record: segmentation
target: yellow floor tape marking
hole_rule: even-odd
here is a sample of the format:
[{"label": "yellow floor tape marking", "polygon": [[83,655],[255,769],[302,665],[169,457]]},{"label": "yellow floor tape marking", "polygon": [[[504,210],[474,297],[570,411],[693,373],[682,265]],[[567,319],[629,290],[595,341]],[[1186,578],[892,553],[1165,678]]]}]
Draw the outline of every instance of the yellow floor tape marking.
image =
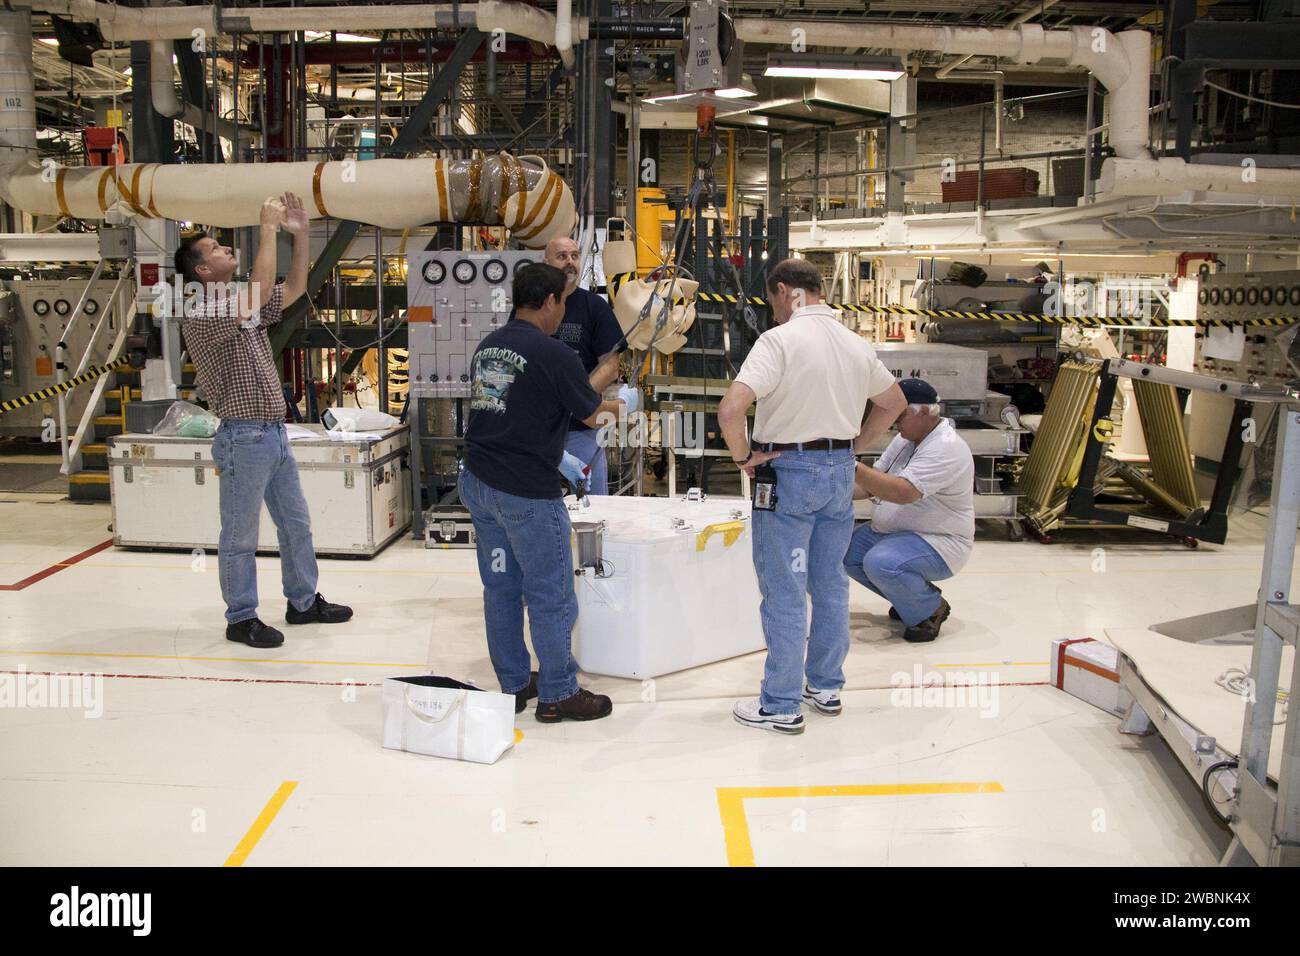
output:
[{"label": "yellow floor tape marking", "polygon": [[16,655],[71,657],[98,657],[132,659],[207,662],[224,662],[258,664],[285,664],[372,667],[413,668],[424,670],[429,666],[425,663],[345,661],[296,659],[255,658],[203,656],[157,655],[87,651],[44,651],[0,650],[0,654]]},{"label": "yellow floor tape marking", "polygon": [[297,786],[297,781],[285,781],[280,785],[234,850],[222,866],[229,867],[238,867],[242,865],[263,836],[278,813]]},{"label": "yellow floor tape marking", "polygon": [[791,787],[718,788],[716,792],[726,845],[728,865],[735,867],[751,867],[756,865],[744,804],[745,799],[851,796],[881,796],[1000,793],[1005,791],[999,782],[953,782],[951,783]]}]

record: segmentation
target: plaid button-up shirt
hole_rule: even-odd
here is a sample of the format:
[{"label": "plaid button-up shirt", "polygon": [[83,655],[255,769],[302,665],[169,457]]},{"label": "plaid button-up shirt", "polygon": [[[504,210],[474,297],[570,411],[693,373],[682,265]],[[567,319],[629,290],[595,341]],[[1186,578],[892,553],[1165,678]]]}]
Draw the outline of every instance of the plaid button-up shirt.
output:
[{"label": "plaid button-up shirt", "polygon": [[212,412],[222,419],[242,419],[283,422],[286,414],[286,401],[266,329],[281,320],[284,296],[284,283],[277,283],[268,299],[248,321],[240,321],[236,295],[204,297],[185,311],[192,313],[183,320],[184,340],[196,369],[196,377]]}]

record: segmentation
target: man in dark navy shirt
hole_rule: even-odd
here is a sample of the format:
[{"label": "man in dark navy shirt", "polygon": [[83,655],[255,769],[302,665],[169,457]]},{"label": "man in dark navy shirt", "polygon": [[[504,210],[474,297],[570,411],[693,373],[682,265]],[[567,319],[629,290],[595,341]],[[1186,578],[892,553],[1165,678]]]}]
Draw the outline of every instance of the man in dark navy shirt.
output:
[{"label": "man in dark navy shirt", "polygon": [[[592,389],[601,394],[618,378],[618,355],[621,350],[622,330],[608,302],[600,296],[580,287],[580,256],[577,244],[569,237],[558,237],[548,242],[544,254],[545,262],[561,270],[566,275],[568,294],[565,303],[565,313],[555,337],[576,351],[588,376]],[[608,494],[608,465],[604,447],[599,441],[600,431],[575,417],[571,421],[565,449],[591,467],[588,485],[590,494]]]},{"label": "man in dark navy shirt", "polygon": [[[516,694],[516,712],[521,712],[530,698],[539,697],[536,716],[540,722],[599,719],[612,713],[612,701],[577,687],[577,665],[570,652],[571,634],[577,615],[569,520],[558,470],[571,417],[592,425],[602,413],[617,415],[620,402],[601,402],[575,352],[552,337],[564,316],[565,274],[550,266],[539,264],[522,268],[513,280],[514,318],[481,341],[472,360],[472,396],[459,496],[470,512],[475,527],[489,654],[503,692]],[[525,599],[539,670],[531,673],[531,659],[523,634]]]}]

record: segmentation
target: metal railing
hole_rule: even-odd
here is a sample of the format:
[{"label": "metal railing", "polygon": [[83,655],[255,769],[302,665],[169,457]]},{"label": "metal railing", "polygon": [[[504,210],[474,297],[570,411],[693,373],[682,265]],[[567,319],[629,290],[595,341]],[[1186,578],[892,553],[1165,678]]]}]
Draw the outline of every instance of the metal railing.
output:
[{"label": "metal railing", "polygon": [[[80,469],[81,447],[95,417],[99,414],[103,393],[108,380],[107,374],[97,379],[74,435],[69,439],[67,428],[66,395],[60,395],[58,404],[59,432],[63,459],[60,474],[69,475]],[[104,328],[112,328],[113,319],[118,316],[124,285],[128,277],[134,276],[134,259],[125,263],[109,297],[107,305],[89,339],[73,376],[82,374],[89,365],[95,347]],[[122,316],[117,334],[103,364],[111,364],[119,358],[130,326],[129,320]],[[102,271],[102,259],[91,278],[63,337],[66,341],[95,282]],[[64,380],[62,373],[66,370],[60,368],[60,381]],[[60,358],[64,346],[60,343]]]}]

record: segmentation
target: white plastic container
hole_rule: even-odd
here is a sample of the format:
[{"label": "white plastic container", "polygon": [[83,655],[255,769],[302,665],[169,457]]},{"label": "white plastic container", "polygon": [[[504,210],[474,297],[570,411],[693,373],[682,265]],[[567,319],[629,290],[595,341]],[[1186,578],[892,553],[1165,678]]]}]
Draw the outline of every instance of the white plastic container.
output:
[{"label": "white plastic container", "polygon": [[[714,497],[704,500],[591,496],[589,508],[569,508],[575,528],[574,547],[579,616],[574,632],[574,655],[584,673],[646,679],[764,649],[759,610],[760,597],[752,560],[752,529],[748,499]],[[579,537],[587,533],[583,526],[602,522],[600,568],[581,567]]]}]

